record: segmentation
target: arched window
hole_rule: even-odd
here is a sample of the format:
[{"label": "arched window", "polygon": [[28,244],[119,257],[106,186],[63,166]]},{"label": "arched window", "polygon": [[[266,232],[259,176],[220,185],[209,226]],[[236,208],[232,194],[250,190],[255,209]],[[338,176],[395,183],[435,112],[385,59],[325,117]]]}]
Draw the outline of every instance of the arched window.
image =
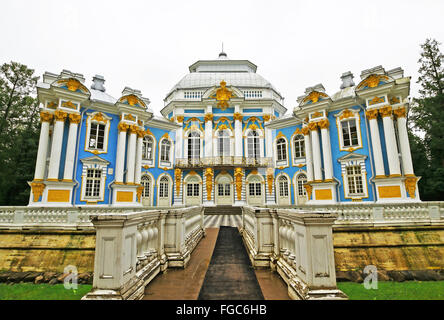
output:
[{"label": "arched window", "polygon": [[159,188],[159,197],[162,198],[166,198],[168,197],[169,189],[169,182],[168,178],[164,176],[160,179]]},{"label": "arched window", "polygon": [[218,133],[218,152],[219,156],[229,156],[230,154],[230,136],[227,130],[220,130]]},{"label": "arched window", "polygon": [[151,137],[147,136],[145,136],[143,140],[142,157],[143,160],[153,160],[153,140]]},{"label": "arched window", "polygon": [[288,197],[289,193],[288,186],[288,180],[286,176],[282,175],[279,179],[279,193],[280,197]]},{"label": "arched window", "polygon": [[277,148],[277,161],[286,161],[287,159],[287,149],[286,140],[282,138],[278,139],[276,144]]},{"label": "arched window", "polygon": [[254,158],[256,159],[260,157],[259,140],[259,134],[254,130],[253,130],[248,133],[247,142],[247,154],[249,158]]},{"label": "arched window", "polygon": [[169,140],[165,139],[161,141],[161,153],[160,158],[161,156],[161,161],[164,161],[169,162],[170,160],[170,154],[171,144]]},{"label": "arched window", "polygon": [[304,158],[305,156],[305,140],[304,136],[299,134],[295,136],[293,141],[294,143],[294,158],[297,159]]},{"label": "arched window", "polygon": [[196,159],[200,158],[200,134],[196,132],[191,132],[188,136],[188,159]]},{"label": "arched window", "polygon": [[150,197],[151,192],[150,187],[151,189],[151,178],[147,175],[143,175],[141,179],[141,184],[143,188],[142,193],[142,197]]},{"label": "arched window", "polygon": [[306,194],[306,190],[304,187],[304,186],[307,182],[307,176],[304,174],[300,174],[297,178],[297,191],[299,196],[305,196]]}]

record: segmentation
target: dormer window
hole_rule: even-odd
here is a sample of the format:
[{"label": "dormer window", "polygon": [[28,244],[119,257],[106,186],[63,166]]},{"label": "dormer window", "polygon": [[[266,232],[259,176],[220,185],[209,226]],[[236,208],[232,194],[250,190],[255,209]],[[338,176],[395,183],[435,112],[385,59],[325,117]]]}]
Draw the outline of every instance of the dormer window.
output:
[{"label": "dormer window", "polygon": [[85,151],[97,154],[107,153],[110,124],[112,118],[103,113],[99,112],[95,112],[87,116],[86,123],[86,130]]}]

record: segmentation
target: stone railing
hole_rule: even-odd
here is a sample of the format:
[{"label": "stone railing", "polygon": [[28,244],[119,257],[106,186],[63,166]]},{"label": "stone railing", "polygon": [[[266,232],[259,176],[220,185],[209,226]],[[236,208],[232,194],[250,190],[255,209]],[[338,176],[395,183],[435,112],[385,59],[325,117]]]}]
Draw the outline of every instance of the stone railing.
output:
[{"label": "stone railing", "polygon": [[335,228],[359,226],[365,227],[374,226],[400,226],[423,225],[440,225],[444,224],[444,202],[437,202],[387,203],[383,204],[373,203],[348,203],[328,205],[306,205],[298,207],[304,210],[310,210],[325,211],[337,214],[338,218],[333,227]]},{"label": "stone railing", "polygon": [[253,167],[267,167],[272,165],[272,158],[268,158],[262,157],[263,158],[246,157],[224,156],[217,156],[215,157],[189,158],[177,158],[175,166],[178,168],[196,168],[209,167],[220,166]]},{"label": "stone railing", "polygon": [[126,213],[99,213],[91,215],[91,220],[96,230],[96,241],[94,271],[93,290],[82,299],[139,299],[143,297],[146,285],[160,272],[169,267],[185,267],[190,258],[191,253],[204,234],[203,219],[203,210],[200,206],[187,208],[163,210],[154,210]]},{"label": "stone railing", "polygon": [[347,296],[337,289],[334,259],[332,231],[332,226],[338,215],[332,213],[306,210],[261,208],[245,206],[243,210],[243,225],[241,230],[252,264],[256,267],[270,267],[276,270],[288,286],[288,294],[293,299],[343,299]]},{"label": "stone railing", "polygon": [[44,207],[10,206],[12,207],[0,207],[0,229],[56,229],[60,230],[95,229],[90,220],[90,215],[103,214],[115,214],[131,212],[139,212],[145,209],[138,207],[114,208],[110,207]]}]

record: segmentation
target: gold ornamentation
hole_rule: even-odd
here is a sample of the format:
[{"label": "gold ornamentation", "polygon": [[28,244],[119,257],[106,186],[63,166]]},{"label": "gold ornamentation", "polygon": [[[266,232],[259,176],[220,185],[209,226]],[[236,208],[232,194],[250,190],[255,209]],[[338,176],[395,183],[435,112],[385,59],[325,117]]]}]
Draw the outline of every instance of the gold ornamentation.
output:
[{"label": "gold ornamentation", "polygon": [[116,200],[118,202],[132,202],[133,200],[133,192],[127,191],[117,191]]},{"label": "gold ornamentation", "polygon": [[137,189],[137,196],[138,202],[141,202],[142,197],[142,193],[144,189],[144,187],[143,186],[139,186]]},{"label": "gold ornamentation", "polygon": [[410,198],[414,198],[415,196],[416,186],[417,178],[415,177],[407,177],[404,182],[405,182],[405,186]]},{"label": "gold ornamentation", "polygon": [[139,126],[143,126],[143,122],[140,120],[137,121],[137,122]]},{"label": "gold ornamentation", "polygon": [[366,116],[368,120],[377,119],[378,114],[378,110],[376,109],[372,110],[370,110],[366,111]]},{"label": "gold ornamentation", "polygon": [[45,112],[40,112],[40,121],[43,122],[51,122],[53,118],[53,115],[51,113]]},{"label": "gold ornamentation", "polygon": [[235,174],[234,172],[236,188],[237,199],[240,200],[241,200],[242,184],[242,179],[243,175],[242,168],[235,168]]},{"label": "gold ornamentation", "polygon": [[332,200],[332,193],[331,189],[317,189],[316,191],[315,189],[315,194],[316,200]]},{"label": "gold ornamentation", "polygon": [[273,174],[273,170],[272,168],[268,168],[267,171],[267,180],[269,193],[270,195],[272,194],[273,186],[273,182],[274,178]]},{"label": "gold ornamentation", "polygon": [[307,97],[306,96],[302,102],[302,103],[306,103],[307,102],[312,101],[312,103],[315,103],[319,101],[320,97],[328,97],[328,95],[324,93],[316,91],[312,91]]},{"label": "gold ornamentation", "polygon": [[312,118],[313,119],[314,118],[318,118],[323,116],[323,113],[322,113],[318,111],[317,111],[313,113]]},{"label": "gold ornamentation", "polygon": [[282,137],[285,137],[285,135],[280,131],[276,137],[276,140]]},{"label": "gold ornamentation", "polygon": [[243,117],[241,113],[237,112],[235,114],[234,112],[233,118],[236,122],[236,120],[241,121],[243,120]]},{"label": "gold ornamentation", "polygon": [[308,127],[306,126],[307,127],[303,127],[301,131],[303,135],[308,135],[310,131]]},{"label": "gold ornamentation", "polygon": [[213,178],[214,172],[212,168],[206,168],[205,173],[206,181],[207,199],[209,202],[211,199],[213,182]]},{"label": "gold ornamentation", "polygon": [[250,124],[249,129],[253,130],[257,130],[258,128],[259,127],[255,124]]},{"label": "gold ornamentation", "polygon": [[317,130],[317,123],[314,122],[310,122],[308,125],[308,129],[311,131]]},{"label": "gold ornamentation", "polygon": [[79,114],[70,114],[69,117],[70,124],[71,123],[79,124],[81,119],[81,115]]},{"label": "gold ornamentation", "polygon": [[184,116],[182,115],[178,115],[176,118],[177,122],[179,123],[183,123],[184,119]]},{"label": "gold ornamentation", "polygon": [[31,187],[33,194],[33,201],[38,203],[40,196],[42,196],[45,186],[45,184],[43,183],[37,182],[33,182],[31,183]]},{"label": "gold ornamentation", "polygon": [[329,121],[328,119],[324,119],[320,121],[319,121],[318,125],[320,128],[321,129],[328,129],[329,127]]},{"label": "gold ornamentation", "polygon": [[220,84],[221,87],[216,91],[216,93],[215,97],[218,102],[217,106],[223,110],[225,110],[228,106],[228,102],[233,96],[232,91],[231,91],[226,88],[226,83],[225,81],[221,81]]},{"label": "gold ornamentation", "polygon": [[147,170],[149,169],[149,165],[144,165],[143,168]]},{"label": "gold ornamentation", "polygon": [[148,127],[145,131],[145,134],[148,135],[155,136],[153,134],[149,129]]},{"label": "gold ornamentation", "polygon": [[219,130],[226,130],[227,129],[227,125],[225,124],[223,124],[219,126]]},{"label": "gold ornamentation", "polygon": [[139,100],[137,96],[133,95],[129,95],[128,97],[127,95],[127,101],[130,106],[135,106],[137,104]]},{"label": "gold ornamentation", "polygon": [[176,194],[179,195],[180,191],[181,184],[182,170],[180,169],[175,169],[175,174],[176,190]]},{"label": "gold ornamentation", "polygon": [[90,119],[93,121],[101,122],[106,123],[109,121],[103,116],[104,115],[100,112],[96,113],[95,113],[93,117]]},{"label": "gold ornamentation", "polygon": [[47,198],[47,202],[69,202],[70,196],[70,190],[49,190],[48,193]]},{"label": "gold ornamentation", "polygon": [[130,135],[131,134],[136,134],[139,129],[137,126],[133,125],[129,126]]},{"label": "gold ornamentation", "polygon": [[66,101],[62,103],[62,107],[66,107],[65,108],[77,110],[77,106],[73,103],[70,101]]},{"label": "gold ornamentation", "polygon": [[127,114],[124,116],[124,120],[135,121],[135,119],[133,115],[131,114]]},{"label": "gold ornamentation", "polygon": [[388,105],[379,109],[379,113],[380,113],[382,117],[387,117],[391,116],[392,112],[392,107]]},{"label": "gold ornamentation", "polygon": [[66,84],[69,91],[73,91],[74,92],[78,90],[80,88],[81,84],[78,80],[74,79],[69,79]]},{"label": "gold ornamentation", "polygon": [[138,128],[136,132],[138,137],[139,138],[143,138],[145,135],[145,131],[142,129]]},{"label": "gold ornamentation", "polygon": [[348,118],[354,117],[354,113],[350,110],[348,109],[344,109],[346,110],[343,110],[341,117],[340,115],[340,120],[342,120]]},{"label": "gold ornamentation", "polygon": [[309,184],[307,183],[303,185],[306,190],[307,196],[308,196],[308,200],[310,200],[311,199],[313,187]]},{"label": "gold ornamentation", "polygon": [[393,112],[398,118],[405,118],[406,116],[406,111],[405,107],[400,107],[402,108],[394,109]]},{"label": "gold ornamentation", "polygon": [[212,121],[213,121],[213,114],[211,113],[206,113],[204,117],[205,122]]},{"label": "gold ornamentation", "polygon": [[380,186],[378,187],[379,197],[382,198],[400,198],[401,196],[401,191],[400,186]]},{"label": "gold ornamentation", "polygon": [[389,79],[387,76],[383,75],[372,74],[364,80],[358,85],[357,89],[359,89],[366,86],[370,88],[373,88],[378,86],[381,80],[387,80]]},{"label": "gold ornamentation", "polygon": [[68,113],[58,110],[56,110],[54,116],[56,121],[60,121],[64,122],[68,115]]},{"label": "gold ornamentation", "polygon": [[390,104],[393,104],[391,105],[395,104],[400,103],[400,99],[397,97],[392,97],[390,100]]},{"label": "gold ornamentation", "polygon": [[382,97],[383,98],[376,96],[371,100],[369,101],[369,105],[372,105],[381,103],[385,102],[385,99]]},{"label": "gold ornamentation", "polygon": [[121,122],[120,122],[118,126],[118,131],[120,132],[124,131],[125,132],[129,129],[129,125],[125,123]]},{"label": "gold ornamentation", "polygon": [[57,107],[57,104],[54,102],[50,102],[47,104],[47,108],[54,109],[58,108]]},{"label": "gold ornamentation", "polygon": [[269,114],[264,114],[263,117],[264,121],[268,122],[269,120],[270,122],[271,116],[270,114]]}]

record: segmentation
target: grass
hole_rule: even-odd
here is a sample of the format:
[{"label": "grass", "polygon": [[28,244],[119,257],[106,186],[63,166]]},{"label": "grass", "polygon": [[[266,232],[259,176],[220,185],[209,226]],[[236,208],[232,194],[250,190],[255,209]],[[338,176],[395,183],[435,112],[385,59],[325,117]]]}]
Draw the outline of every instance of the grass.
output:
[{"label": "grass", "polygon": [[403,282],[383,281],[378,281],[378,289],[366,289],[363,283],[342,282],[338,282],[337,285],[339,289],[349,296],[350,300],[444,300],[444,281],[407,281]]},{"label": "grass", "polygon": [[0,284],[0,300],[79,300],[87,293],[91,290],[92,286],[90,285],[78,285],[77,290],[69,290],[65,289],[63,284],[57,284],[53,285],[45,284],[19,283],[21,284]]}]

